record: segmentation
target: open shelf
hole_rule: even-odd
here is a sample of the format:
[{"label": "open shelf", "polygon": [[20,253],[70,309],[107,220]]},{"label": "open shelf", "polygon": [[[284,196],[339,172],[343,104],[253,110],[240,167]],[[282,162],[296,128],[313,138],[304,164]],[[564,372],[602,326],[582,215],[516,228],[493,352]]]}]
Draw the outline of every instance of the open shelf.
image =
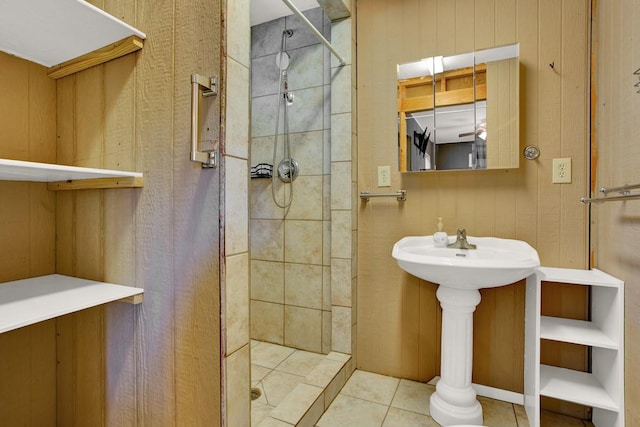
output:
[{"label": "open shelf", "polygon": [[135,304],[142,302],[143,289],[132,287],[77,278],[56,274],[8,282],[0,284],[0,333],[6,332],[29,325],[88,308],[119,300]]},{"label": "open shelf", "polygon": [[0,3],[0,50],[51,68],[49,75],[58,78],[118,57],[141,48],[146,35],[142,32],[83,0],[7,0]]},{"label": "open shelf", "polygon": [[143,173],[70,166],[13,160],[0,159],[0,180],[13,181],[23,181],[46,182],[50,183],[48,187],[51,190],[98,188],[143,187]]},{"label": "open shelf", "polygon": [[573,370],[545,365],[540,365],[540,394],[544,396],[550,397],[585,405],[613,411],[619,411],[619,407],[598,381],[592,374]]},{"label": "open shelf", "polygon": [[574,284],[581,285],[586,285],[608,287],[612,287],[617,288],[621,286],[622,281],[608,274],[596,269],[588,270],[558,268],[546,267],[539,267],[539,272],[542,281]]},{"label": "open shelf", "polygon": [[[624,282],[600,270],[588,270],[540,267],[537,272],[527,278],[525,310],[525,370],[524,381],[525,407],[531,427],[540,427],[541,395],[592,407],[592,423],[597,427],[625,427],[624,408]],[[553,288],[558,283],[590,287],[590,321],[547,316],[542,316],[542,283]],[[541,343],[543,339],[576,344],[590,349],[589,373],[564,368],[541,364]]]},{"label": "open shelf", "polygon": [[609,337],[599,328],[593,322],[578,320],[545,316],[541,316],[540,321],[540,338],[583,345],[611,349],[615,350],[619,349],[618,343]]}]

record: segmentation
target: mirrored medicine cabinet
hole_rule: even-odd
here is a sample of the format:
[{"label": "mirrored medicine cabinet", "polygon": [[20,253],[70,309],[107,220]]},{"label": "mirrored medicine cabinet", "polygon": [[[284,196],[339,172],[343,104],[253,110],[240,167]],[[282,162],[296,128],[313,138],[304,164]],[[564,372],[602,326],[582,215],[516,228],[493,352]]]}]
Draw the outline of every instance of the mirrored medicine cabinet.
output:
[{"label": "mirrored medicine cabinet", "polygon": [[515,44],[456,55],[432,57],[397,65],[399,153],[399,168],[400,172],[459,170],[497,169],[517,168],[519,164],[519,45]]}]

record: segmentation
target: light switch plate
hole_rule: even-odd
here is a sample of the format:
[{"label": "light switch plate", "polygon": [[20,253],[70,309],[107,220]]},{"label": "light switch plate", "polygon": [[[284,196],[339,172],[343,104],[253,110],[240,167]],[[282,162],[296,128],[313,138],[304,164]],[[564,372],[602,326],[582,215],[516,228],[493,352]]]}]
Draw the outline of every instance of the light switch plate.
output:
[{"label": "light switch plate", "polygon": [[572,179],[571,162],[571,158],[553,158],[553,170],[552,183],[571,183]]},{"label": "light switch plate", "polygon": [[378,187],[390,187],[391,185],[390,172],[390,166],[378,166]]}]

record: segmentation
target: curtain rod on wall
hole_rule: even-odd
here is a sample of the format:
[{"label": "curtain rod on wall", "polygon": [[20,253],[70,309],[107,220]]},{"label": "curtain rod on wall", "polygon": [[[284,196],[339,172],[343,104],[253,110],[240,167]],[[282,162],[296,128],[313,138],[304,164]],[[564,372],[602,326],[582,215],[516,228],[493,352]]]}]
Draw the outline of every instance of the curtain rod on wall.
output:
[{"label": "curtain rod on wall", "polygon": [[301,19],[304,24],[308,26],[312,33],[333,53],[339,61],[340,65],[343,66],[347,63],[342,57],[335,49],[331,44],[301,12],[290,0],[282,0],[289,8],[296,15]]}]

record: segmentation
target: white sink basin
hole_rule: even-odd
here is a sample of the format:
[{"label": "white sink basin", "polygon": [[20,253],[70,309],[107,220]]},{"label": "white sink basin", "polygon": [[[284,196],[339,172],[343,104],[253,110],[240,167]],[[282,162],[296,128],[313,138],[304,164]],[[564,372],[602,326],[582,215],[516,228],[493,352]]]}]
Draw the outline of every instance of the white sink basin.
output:
[{"label": "white sink basin", "polygon": [[[462,424],[483,425],[482,408],[471,385],[473,352],[473,313],[482,298],[478,289],[507,285],[518,281],[532,274],[540,265],[538,254],[531,246],[521,241],[488,237],[476,238],[467,236],[467,242],[476,245],[476,249],[435,248],[433,237],[429,236],[401,238],[393,247],[392,255],[402,269],[422,279],[439,285],[436,295],[442,307],[441,356],[441,377],[436,386],[436,391],[431,395],[429,405],[430,414],[439,424],[448,426]],[[449,236],[449,242],[453,243],[455,238]],[[463,230],[459,230],[460,235],[466,234]]]},{"label": "white sink basin", "polygon": [[[477,249],[463,249],[441,248],[434,247],[433,236],[411,236],[400,239],[393,247],[392,255],[397,261],[400,267],[409,273],[422,279],[440,285],[461,289],[477,289],[502,286],[516,282],[530,275],[540,264],[537,252],[524,241],[487,237],[467,237],[468,242],[477,245]],[[454,237],[449,237],[450,242],[456,241]]]}]

